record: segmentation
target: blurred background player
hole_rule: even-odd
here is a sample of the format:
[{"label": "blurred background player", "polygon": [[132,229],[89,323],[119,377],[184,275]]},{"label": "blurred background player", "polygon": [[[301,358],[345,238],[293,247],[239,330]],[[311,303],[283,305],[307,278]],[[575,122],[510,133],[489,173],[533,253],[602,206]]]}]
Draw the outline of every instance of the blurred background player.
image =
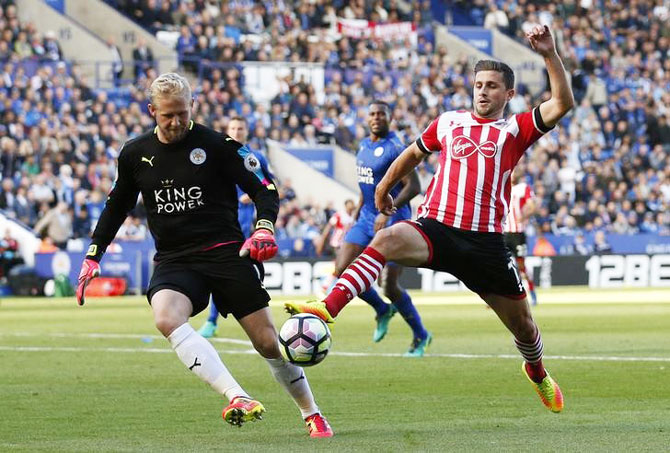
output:
[{"label": "blurred background player", "polygon": [[[315,250],[317,255],[321,255],[324,251],[327,242],[334,253],[337,253],[344,241],[345,236],[355,221],[358,214],[356,206],[353,200],[349,199],[345,201],[344,210],[340,210],[333,214],[326,224],[322,232],[320,237],[316,243]],[[325,285],[324,291],[329,289],[333,280],[329,279],[324,284]]]},{"label": "blurred background player", "polygon": [[[157,126],[124,143],[119,155],[117,177],[93,234],[91,243],[81,267],[76,295],[78,304],[83,306],[86,287],[100,272],[99,262],[130,210],[134,208],[141,192],[146,209],[150,228],[157,252],[154,258],[156,265],[146,292],[156,327],[169,342],[181,362],[192,372],[230,402],[222,411],[223,420],[233,425],[261,419],[266,408],[245,391],[227,369],[214,347],[191,327],[188,319],[206,308],[211,294],[221,313],[234,316],[260,355],[265,358],[275,379],[293,399],[306,423],[310,437],[331,437],[333,432],[316,404],[303,370],[283,360],[278,347],[278,337],[268,304],[270,297],[262,284],[264,260],[272,258],[278,250],[274,236],[274,227],[279,207],[279,199],[275,185],[261,170],[258,160],[242,145],[226,135],[194,122],[191,118],[193,102],[189,82],[180,74],[168,73],[157,77],[150,86],[148,108]],[[237,200],[236,183],[253,198],[259,217],[253,235],[245,241],[236,218]]]},{"label": "blurred background player", "polygon": [[[250,237],[252,228],[253,221],[256,215],[256,209],[252,199],[237,185],[238,205],[238,220],[243,234],[245,238]],[[241,144],[245,145],[248,137],[248,124],[246,119],[242,117],[233,117],[230,120],[226,129],[226,134]],[[198,331],[203,337],[208,338],[213,337],[216,333],[218,322],[219,313],[214,303],[210,299],[209,310],[209,315],[206,321]],[[266,157],[261,153],[250,150],[260,163],[263,173],[269,177],[269,179],[274,180],[274,176],[271,172]]]},{"label": "blurred background player", "polygon": [[[319,238],[315,242],[315,252],[319,257],[327,248],[327,254],[337,254],[344,241],[345,236],[355,221],[358,215],[358,210],[356,205],[353,200],[349,199],[345,201],[344,209],[333,214],[324,227]],[[320,298],[326,294],[336,279],[333,274],[335,266],[335,261],[333,261],[333,266],[325,277],[315,276],[318,281],[318,288],[315,293]]]},{"label": "blurred background player", "polygon": [[[391,118],[390,107],[385,102],[373,101],[369,106],[367,119],[370,135],[362,140],[357,155],[357,168],[358,180],[361,193],[356,221],[344,238],[344,242],[337,252],[334,279],[340,277],[347,267],[368,245],[377,231],[395,223],[411,218],[410,200],[420,192],[420,184],[416,171],[409,173],[391,191],[397,201],[398,211],[391,216],[378,211],[374,204],[374,196],[377,185],[389,167],[402,151],[404,146],[394,132],[389,130]],[[373,336],[373,341],[378,342],[382,340],[388,331],[389,322],[396,312],[400,313],[412,330],[413,338],[410,348],[405,355],[413,357],[422,357],[432,338],[431,335],[424,327],[420,316],[412,302],[408,292],[399,286],[398,279],[403,267],[394,263],[388,263],[381,278],[381,283],[385,296],[391,300],[392,304],[385,303],[375,289],[371,288],[360,292],[358,296],[374,308],[376,315],[376,326]]]},{"label": "blurred background player", "polygon": [[440,169],[433,178],[416,220],[398,223],[377,233],[368,247],[349,266],[323,301],[285,303],[288,313],[311,313],[329,322],[355,297],[372,286],[388,261],[450,273],[483,299],[494,311],[512,334],[517,348],[523,358],[522,370],[545,406],[553,412],[562,412],[564,404],[562,391],[543,366],[543,344],[540,331],[532,316],[525,291],[511,255],[504,243],[503,225],[509,204],[510,174],[528,148],[557,124],[576,104],[549,27],[537,25],[526,33],[530,46],[544,59],[551,89],[551,97],[533,109],[504,119],[506,105],[515,95],[513,70],[503,62],[481,59],[474,67],[473,112],[462,110],[447,111],[438,116],[412,145],[407,147],[389,168],[375,190],[375,207],[390,216],[398,211],[393,194],[394,187],[432,152],[440,152]]},{"label": "blurred background player", "polygon": [[525,180],[524,175],[523,166],[518,166],[513,170],[511,180],[512,186],[511,190],[509,212],[504,227],[504,237],[505,243],[510,250],[516,261],[518,270],[521,278],[530,295],[532,305],[537,305],[537,300],[533,280],[528,276],[525,266],[525,257],[527,253],[527,243],[525,230],[529,220],[535,212],[536,206],[534,200],[534,193],[531,186]]}]

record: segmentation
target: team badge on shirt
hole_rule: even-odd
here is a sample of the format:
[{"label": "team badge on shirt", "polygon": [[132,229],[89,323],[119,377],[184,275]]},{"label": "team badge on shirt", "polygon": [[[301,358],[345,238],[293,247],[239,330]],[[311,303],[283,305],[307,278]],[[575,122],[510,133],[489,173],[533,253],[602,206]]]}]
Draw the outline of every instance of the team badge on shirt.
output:
[{"label": "team badge on shirt", "polygon": [[206,155],[205,151],[201,148],[196,148],[191,151],[190,155],[190,159],[192,163],[196,165],[200,165],[204,163],[206,159]]},{"label": "team badge on shirt", "polygon": [[257,157],[250,153],[244,157],[244,165],[247,170],[253,173],[260,169],[261,164]]},{"label": "team badge on shirt", "polygon": [[374,153],[374,156],[379,157],[383,154],[384,150],[385,149],[381,146],[380,146],[376,148],[373,153]]}]

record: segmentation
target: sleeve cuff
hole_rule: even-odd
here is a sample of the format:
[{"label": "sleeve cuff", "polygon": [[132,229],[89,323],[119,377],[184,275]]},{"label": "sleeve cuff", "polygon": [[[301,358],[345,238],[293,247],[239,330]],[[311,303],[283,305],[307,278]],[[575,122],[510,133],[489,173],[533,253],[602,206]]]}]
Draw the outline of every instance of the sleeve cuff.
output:
[{"label": "sleeve cuff", "polygon": [[540,112],[539,107],[536,107],[533,111],[533,119],[534,125],[537,130],[543,134],[545,134],[553,129],[555,127],[547,127],[542,118]]},{"label": "sleeve cuff", "polygon": [[90,259],[94,261],[99,263],[101,260],[104,253],[104,250],[99,245],[92,243],[91,242],[88,249],[85,257],[86,259]]},{"label": "sleeve cuff", "polygon": [[416,143],[421,152],[422,152],[425,154],[430,155],[432,152],[428,149],[427,149],[422,140],[420,136],[416,141]]},{"label": "sleeve cuff", "polygon": [[256,223],[255,228],[256,230],[260,228],[266,229],[267,230],[274,234],[274,226],[272,222],[268,220],[264,219],[259,219]]}]

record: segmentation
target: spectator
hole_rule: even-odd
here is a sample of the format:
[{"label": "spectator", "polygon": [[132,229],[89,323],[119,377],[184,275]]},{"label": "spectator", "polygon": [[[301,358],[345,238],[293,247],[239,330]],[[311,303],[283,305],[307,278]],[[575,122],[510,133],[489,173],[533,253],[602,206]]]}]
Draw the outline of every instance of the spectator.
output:
[{"label": "spectator", "polygon": [[154,58],[153,53],[150,47],[148,47],[143,37],[139,37],[136,46],[133,51],[134,73],[135,80],[142,76],[146,76],[149,69],[153,68],[154,62]]},{"label": "spectator", "polygon": [[488,12],[485,17],[484,22],[484,28],[491,29],[496,28],[502,32],[507,34],[509,31],[509,21],[507,15],[504,10],[498,8],[498,6],[494,3],[492,3]]},{"label": "spectator", "polygon": [[593,246],[595,254],[607,254],[611,253],[611,245],[607,241],[605,234],[601,229],[595,233],[594,238],[594,246]]},{"label": "spectator", "polygon": [[50,30],[45,33],[43,46],[44,48],[44,59],[54,61],[61,61],[63,57],[62,51],[60,45],[56,39],[56,35],[54,31]]},{"label": "spectator", "polygon": [[0,209],[13,213],[15,209],[17,201],[14,192],[14,182],[10,179],[3,179],[1,183],[0,198]]},{"label": "spectator", "polygon": [[585,99],[587,99],[597,114],[602,107],[606,105],[608,100],[607,95],[607,90],[605,82],[601,78],[597,77],[595,73],[591,73],[589,76],[588,83],[585,95]]},{"label": "spectator", "polygon": [[593,251],[593,247],[586,243],[586,240],[583,233],[579,232],[575,237],[573,245],[574,253],[584,256],[590,255]]},{"label": "spectator", "polygon": [[77,210],[73,220],[73,238],[89,238],[92,228],[91,221],[87,207],[83,205]]},{"label": "spectator", "polygon": [[132,216],[128,216],[125,220],[122,226],[118,230],[116,238],[120,240],[135,241],[144,241],[147,237],[147,228],[142,222],[140,218]]},{"label": "spectator", "polygon": [[124,65],[120,50],[116,45],[113,37],[109,36],[106,41],[106,44],[109,52],[110,64],[110,68],[113,82],[116,87],[120,85],[123,72],[124,68]]},{"label": "spectator", "polygon": [[43,237],[43,231],[56,247],[64,249],[68,240],[71,236],[73,231],[72,224],[72,211],[65,202],[59,202],[55,207],[46,212],[42,218],[37,223],[34,228],[35,233]]},{"label": "spectator", "polygon": [[670,153],[670,124],[668,121],[668,116],[664,115],[659,118],[658,131],[658,138],[659,142],[663,147],[666,153]]}]

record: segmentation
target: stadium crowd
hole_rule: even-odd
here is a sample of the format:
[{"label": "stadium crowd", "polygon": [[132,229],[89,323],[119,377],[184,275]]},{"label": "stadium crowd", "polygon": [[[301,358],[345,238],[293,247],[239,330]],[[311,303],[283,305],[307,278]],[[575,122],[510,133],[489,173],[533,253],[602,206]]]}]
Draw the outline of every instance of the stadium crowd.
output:
[{"label": "stadium crowd", "polygon": [[[393,0],[361,1],[295,1],[107,0],[150,30],[179,30],[177,48],[186,69],[205,76],[196,83],[194,120],[223,131],[232,116],[243,116],[249,123],[251,149],[267,154],[269,138],[291,147],[332,141],[353,153],[366,134],[365,119],[367,104],[373,99],[381,99],[393,106],[394,127],[408,144],[443,110],[471,107],[472,70],[466,57],[436,47],[429,1],[413,2],[405,11]],[[519,0],[473,2],[484,25],[498,28],[522,40],[524,28],[532,21],[550,23],[572,79],[578,106],[557,130],[540,139],[522,162],[539,201],[536,230],[564,235],[600,231],[619,233],[653,232],[670,235],[670,24],[666,1],[635,1],[630,9],[614,1],[565,1],[561,5]],[[44,250],[65,246],[69,239],[86,238],[95,224],[114,179],[115,161],[122,143],[152,126],[145,91],[156,72],[152,65],[142,66],[133,82],[108,92],[90,85],[77,66],[64,59],[53,33],[19,21],[12,1],[2,0],[0,15],[0,62],[4,68],[0,81],[0,173],[1,177],[0,208],[44,236]],[[278,239],[296,239],[291,255],[313,254],[312,243],[337,207],[316,197],[297,196],[289,181],[280,181],[281,207],[276,227]],[[240,63],[247,60],[324,63],[326,70],[325,94],[318,96],[311,85],[285,78],[279,94],[267,105],[256,103],[246,93]],[[405,40],[357,40],[336,35],[336,17],[414,21],[418,31],[416,46]],[[146,237],[141,204],[119,234],[132,240]],[[533,98],[522,85],[509,106],[511,114],[527,109],[548,93]],[[419,170],[424,190],[435,171],[437,156],[430,156]]]}]

